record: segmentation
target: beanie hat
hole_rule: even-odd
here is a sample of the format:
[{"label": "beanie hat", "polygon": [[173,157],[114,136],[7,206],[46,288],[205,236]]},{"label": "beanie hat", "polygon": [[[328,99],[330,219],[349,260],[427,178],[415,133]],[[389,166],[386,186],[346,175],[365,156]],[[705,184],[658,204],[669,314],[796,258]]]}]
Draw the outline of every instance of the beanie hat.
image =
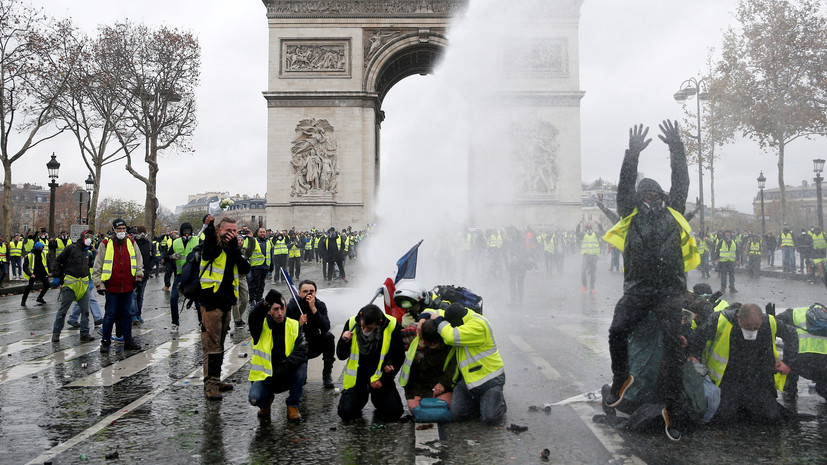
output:
[{"label": "beanie hat", "polygon": [[445,312],[444,315],[445,319],[454,327],[461,326],[463,323],[463,317],[465,317],[467,313],[467,309],[461,304],[457,303],[452,303]]},{"label": "beanie hat", "polygon": [[268,290],[268,292],[264,300],[266,302],[270,305],[277,303],[281,303],[283,299],[282,294],[278,291],[274,289]]},{"label": "beanie hat", "polygon": [[120,218],[118,218],[113,221],[113,229],[117,229],[118,227],[122,226],[126,227],[127,226],[126,222],[122,219]]}]

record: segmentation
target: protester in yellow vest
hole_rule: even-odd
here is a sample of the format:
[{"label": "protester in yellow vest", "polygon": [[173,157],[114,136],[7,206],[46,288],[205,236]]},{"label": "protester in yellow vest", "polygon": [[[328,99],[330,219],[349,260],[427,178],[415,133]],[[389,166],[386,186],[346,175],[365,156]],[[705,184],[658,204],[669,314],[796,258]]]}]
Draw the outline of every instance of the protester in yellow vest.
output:
[{"label": "protester in yellow vest", "polygon": [[659,381],[666,406],[662,411],[666,436],[675,442],[682,436],[669,416],[676,414],[682,392],[683,365],[685,361],[680,343],[682,310],[681,297],[687,290],[686,273],[700,264],[700,256],[688,223],[682,214],[686,209],[689,181],[686,157],[677,122],[666,120],[660,126],[660,139],[669,146],[672,174],[671,190],[668,196],[656,181],[646,178],[636,186],[640,154],[652,140],[646,138],[649,129],[639,125],[630,130],[629,147],[622,162],[617,197],[618,213],[622,219],[602,238],[623,252],[624,264],[624,294],[616,305],[612,323],[609,330],[609,341],[613,377],[609,393],[604,399],[604,406],[614,409],[622,400],[623,394],[635,379],[629,374],[628,337],[650,311],[654,313],[660,326],[663,350]]},{"label": "protester in yellow vest", "polygon": [[90,342],[96,340],[90,334],[89,316],[90,312],[89,302],[92,293],[89,286],[90,276],[89,272],[90,266],[90,255],[84,247],[85,232],[80,237],[79,243],[71,243],[64,248],[62,252],[55,257],[51,273],[53,277],[53,285],[56,287],[61,284],[58,300],[59,306],[54,322],[51,342],[55,343],[60,341],[60,334],[64,326],[66,316],[71,306],[76,302],[80,305],[80,343]]},{"label": "protester in yellow vest", "polygon": [[780,245],[782,253],[783,267],[783,272],[796,273],[795,254],[796,249],[793,235],[789,227],[785,226],[782,232],[779,236],[780,238]]},{"label": "protester in yellow vest", "polygon": [[274,283],[287,282],[280,272],[280,268],[284,268],[287,269],[288,257],[287,238],[283,232],[277,231],[275,235],[271,238],[272,244],[272,260],[274,273],[273,274]]},{"label": "protester in yellow vest", "polygon": [[811,234],[813,242],[812,253],[814,267],[816,272],[820,278],[823,274],[823,263],[826,256],[827,258],[827,241],[825,241],[825,237],[823,232],[817,225],[810,234]]},{"label": "protester in yellow vest", "polygon": [[721,278],[721,292],[726,292],[727,275],[729,278],[730,293],[735,293],[739,292],[734,287],[735,278],[734,275],[735,266],[739,261],[739,248],[737,243],[732,236],[732,231],[726,230],[724,237],[719,243],[716,249],[716,254],[718,266],[718,270]]},{"label": "protester in yellow vest", "polygon": [[9,248],[2,235],[0,233],[0,288],[4,280],[8,274],[8,254]]},{"label": "protester in yellow vest", "polygon": [[[581,252],[582,256],[581,273],[581,281],[582,287],[581,292],[585,293],[587,289],[587,275],[591,277],[588,283],[588,288],[592,294],[597,293],[594,287],[596,276],[596,271],[597,263],[600,252],[600,246],[598,240],[597,234],[593,232],[591,224],[587,224],[581,238]],[[577,234],[580,235],[580,223],[577,226]]]},{"label": "protester in yellow vest", "polygon": [[165,258],[175,266],[175,274],[170,295],[171,326],[170,331],[173,334],[177,334],[179,330],[180,319],[179,318],[179,286],[182,276],[181,277],[182,270],[188,256],[200,242],[199,238],[193,236],[193,226],[188,222],[184,222],[179,226],[180,236],[172,241],[172,245],[168,250]]},{"label": "protester in yellow vest", "polygon": [[[689,360],[695,362],[703,361],[709,369],[708,375],[721,389],[721,401],[712,421],[720,424],[739,423],[751,426],[757,424],[776,424],[791,419],[794,415],[776,402],[776,389],[783,390],[786,377],[795,361],[798,351],[798,338],[792,327],[776,320],[774,316],[764,314],[756,304],[749,303],[714,313],[689,336],[687,351]],[[776,337],[781,337],[784,343],[783,361],[779,355],[776,345]]]},{"label": "protester in yellow vest", "polygon": [[50,286],[48,279],[49,274],[49,270],[47,262],[47,251],[41,242],[35,242],[31,250],[27,255],[23,263],[23,271],[25,278],[28,282],[22,296],[21,306],[26,307],[26,300],[36,281],[40,281],[42,286],[36,302],[41,305],[46,304],[44,297]]},{"label": "protester in yellow vest", "polygon": [[248,398],[250,404],[259,407],[258,417],[269,418],[274,395],[289,390],[289,395],[286,400],[288,420],[294,422],[302,420],[299,410],[303,387],[306,380],[308,349],[298,321],[286,317],[286,305],[282,295],[277,291],[271,289],[265,298],[251,311],[249,319],[249,328],[253,343],[250,370],[248,378],[252,382]]},{"label": "protester in yellow vest", "polygon": [[358,419],[369,397],[375,408],[374,416],[381,421],[395,421],[403,414],[403,406],[394,379],[404,362],[404,352],[400,329],[396,319],[388,316],[375,305],[368,304],[346,323],[337,344],[337,357],[341,360],[347,360],[343,381],[343,388],[338,406],[338,414],[344,421]]},{"label": "protester in yellow vest", "polygon": [[421,335],[416,335],[415,331],[406,351],[406,355],[399,378],[399,384],[403,386],[408,408],[415,422],[420,422],[424,410],[420,406],[421,400],[425,398],[433,398],[442,400],[447,415],[451,415],[448,409],[453,395],[454,377],[457,370],[457,363],[455,355],[456,349],[444,343],[434,320],[425,320],[420,329]]},{"label": "protester in yellow vest", "polygon": [[797,396],[798,375],[815,382],[815,392],[827,401],[827,309],[822,305],[817,303],[809,307],[788,309],[777,316],[777,320],[791,326],[794,326],[798,335],[798,354],[792,363],[791,367],[793,371],[788,377],[784,392],[785,397],[789,400],[795,400]]},{"label": "protester in yellow vest", "polygon": [[23,279],[22,268],[22,259],[24,243],[19,234],[14,234],[11,242],[9,242],[9,260],[11,268],[12,279],[16,280]]}]

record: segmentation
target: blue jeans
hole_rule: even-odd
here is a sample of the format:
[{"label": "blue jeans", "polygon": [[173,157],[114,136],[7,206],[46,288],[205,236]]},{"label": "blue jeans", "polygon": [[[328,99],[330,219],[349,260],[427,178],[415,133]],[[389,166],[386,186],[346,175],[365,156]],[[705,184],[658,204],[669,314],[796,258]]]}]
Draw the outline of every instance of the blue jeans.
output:
[{"label": "blue jeans", "polygon": [[178,288],[179,286],[179,282],[181,278],[181,274],[176,274],[171,288],[170,297],[170,306],[172,322],[173,325],[179,325],[179,306],[178,308],[179,292]]},{"label": "blue jeans", "polygon": [[142,281],[135,282],[134,297],[133,304],[131,312],[131,316],[135,319],[140,318],[142,313],[142,309],[144,297],[144,293],[146,285],[146,281]]},{"label": "blue jeans", "polygon": [[123,333],[124,342],[128,344],[133,341],[132,332],[132,323],[130,314],[134,297],[133,292],[123,293],[116,293],[106,292],[105,297],[105,313],[103,318],[101,343],[108,345],[111,341],[112,329],[117,318]]},{"label": "blue jeans", "polygon": [[289,394],[286,400],[286,405],[291,406],[298,407],[301,400],[302,390],[306,380],[307,364],[303,363],[287,377],[278,379],[272,378],[262,381],[254,381],[251,386],[248,397],[248,400],[251,405],[262,407],[268,407],[273,401],[274,394],[289,391]]},{"label": "blue jeans", "polygon": [[22,257],[10,257],[11,268],[13,276],[17,278],[23,277],[22,270]]},{"label": "blue jeans", "polygon": [[7,263],[5,262],[0,262],[0,284],[4,280],[7,275]]},{"label": "blue jeans", "polygon": [[[62,331],[67,313],[70,307],[75,301],[75,292],[67,286],[61,286],[59,296],[59,306],[53,327],[53,333],[58,334]],[[90,330],[89,321],[89,298],[90,292],[87,290],[78,302],[80,310],[80,333],[83,335],[89,335]]]},{"label": "blue jeans", "polygon": [[783,267],[784,272],[796,272],[795,251],[795,247],[782,247]]},{"label": "blue jeans", "polygon": [[[103,313],[97,300],[95,297],[95,290],[93,281],[90,277],[87,293],[89,301],[89,310],[91,313],[95,322],[103,321]],[[81,308],[78,302],[76,302],[69,316],[68,321],[71,323],[77,323],[81,313]]]},{"label": "blue jeans", "polygon": [[473,392],[468,389],[464,380],[461,380],[454,388],[453,395],[450,407],[453,417],[453,421],[462,421],[473,417],[479,415],[482,421],[489,425],[494,425],[502,421],[505,415],[507,408],[503,393],[503,387],[505,380],[505,376],[501,375],[502,379],[502,383],[492,385],[481,392]]}]

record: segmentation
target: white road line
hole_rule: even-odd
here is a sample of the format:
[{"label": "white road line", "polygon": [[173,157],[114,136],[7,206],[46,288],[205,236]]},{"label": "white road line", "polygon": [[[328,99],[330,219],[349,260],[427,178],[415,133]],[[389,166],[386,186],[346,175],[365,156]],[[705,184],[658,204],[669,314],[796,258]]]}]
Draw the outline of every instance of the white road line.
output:
[{"label": "white road line", "polygon": [[611,455],[616,459],[621,459],[623,462],[617,462],[613,459],[612,463],[622,463],[626,465],[645,465],[644,461],[635,455],[627,455],[620,452],[625,449],[623,438],[611,429],[598,427],[593,421],[593,417],[596,412],[594,408],[586,403],[573,403],[568,406],[573,409]]},{"label": "white road line", "polygon": [[[177,385],[181,380],[177,382],[158,387],[119,410],[105,417],[101,420],[72,438],[65,442],[61,443],[26,463],[25,465],[29,465],[42,464],[51,460],[58,455],[88,439],[127,414],[137,409],[174,385]],[[244,343],[240,343],[229,350],[233,351]]]},{"label": "white road line", "polygon": [[[225,351],[225,363],[222,363],[222,372],[221,381],[230,376],[242,368],[244,364],[250,360],[250,353],[252,349],[250,342],[251,338],[248,337],[243,341],[237,344]],[[173,384],[176,386],[203,386],[203,365],[185,377]],[[246,357],[239,357],[239,354],[246,354]]]},{"label": "white road line", "polygon": [[513,335],[508,335],[511,340],[521,351],[526,353],[533,364],[538,367],[541,373],[546,376],[547,379],[552,380],[556,380],[561,378],[561,375],[538,353],[523,339],[519,336]]},{"label": "white road line", "polygon": [[10,355],[21,351],[30,348],[49,342],[51,338],[51,333],[28,338],[0,347],[0,355]]},{"label": "white road line", "polygon": [[[65,363],[81,356],[98,350],[98,341],[93,341],[60,351],[44,357],[19,364],[0,371],[0,384],[2,384],[29,376],[55,366],[60,363]],[[142,332],[135,331],[135,335],[146,334],[153,331],[152,328]]]},{"label": "white road line", "polygon": [[[438,454],[439,450],[435,447],[439,441],[439,425],[433,422],[433,428],[421,430],[415,429],[415,451],[416,455],[415,462],[416,465],[432,465],[440,462],[440,460],[429,456]],[[417,426],[425,424],[424,423],[413,425]]]},{"label": "white road line", "polygon": [[200,330],[196,329],[182,336],[150,349],[141,352],[103,368],[92,374],[74,381],[63,387],[111,386],[145,369],[158,364],[169,358],[171,354],[190,347],[200,341]]},{"label": "white road line", "polygon": [[15,323],[32,319],[39,318],[45,316],[54,316],[56,313],[56,309],[54,312],[50,311],[49,311],[35,315],[34,315],[19,319],[6,322],[0,323],[1,325],[6,326]]}]

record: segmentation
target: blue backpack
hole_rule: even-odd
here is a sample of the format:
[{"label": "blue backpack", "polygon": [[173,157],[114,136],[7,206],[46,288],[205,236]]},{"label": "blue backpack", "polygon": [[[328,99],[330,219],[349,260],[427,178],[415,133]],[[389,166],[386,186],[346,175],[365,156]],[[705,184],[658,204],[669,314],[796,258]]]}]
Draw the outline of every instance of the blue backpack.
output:
[{"label": "blue backpack", "polygon": [[816,303],[807,309],[806,316],[807,332],[816,336],[827,337],[827,310],[821,303]]},{"label": "blue backpack", "polygon": [[411,410],[411,412],[414,422],[419,423],[445,423],[452,421],[452,415],[447,402],[441,399],[433,398],[422,398],[418,407]]},{"label": "blue backpack", "polygon": [[447,309],[451,303],[458,303],[479,314],[483,314],[483,298],[464,287],[452,285],[440,285],[435,287],[431,292],[437,296],[434,300],[434,305],[436,308]]}]

